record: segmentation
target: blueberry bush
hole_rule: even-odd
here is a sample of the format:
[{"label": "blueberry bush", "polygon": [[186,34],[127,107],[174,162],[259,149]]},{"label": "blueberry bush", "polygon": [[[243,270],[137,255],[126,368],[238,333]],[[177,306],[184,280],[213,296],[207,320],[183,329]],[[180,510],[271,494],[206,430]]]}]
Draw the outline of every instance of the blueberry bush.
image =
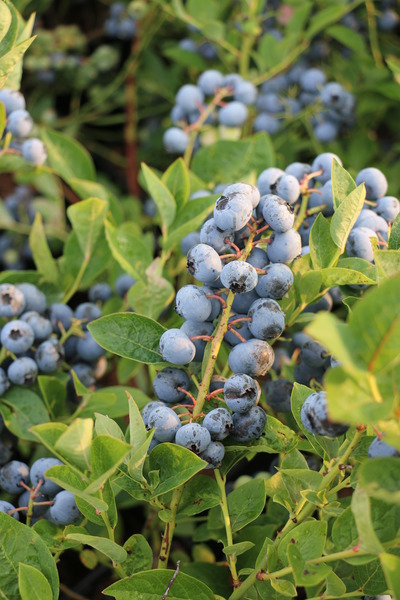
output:
[{"label": "blueberry bush", "polygon": [[89,26],[90,2],[57,4],[0,1],[0,262],[0,597],[10,600],[114,598],[118,600],[211,600],[400,598],[400,419],[400,212],[396,133],[399,90],[398,16],[394,2],[333,2],[328,6],[305,2],[195,1],[104,3]]}]

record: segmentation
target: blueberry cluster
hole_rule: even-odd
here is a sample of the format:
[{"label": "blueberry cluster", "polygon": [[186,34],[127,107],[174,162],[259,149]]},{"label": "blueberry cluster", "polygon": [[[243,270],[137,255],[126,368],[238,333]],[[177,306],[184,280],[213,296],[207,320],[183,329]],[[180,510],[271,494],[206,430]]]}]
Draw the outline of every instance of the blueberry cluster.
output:
[{"label": "blueberry cluster", "polygon": [[[31,265],[32,261],[32,253],[27,239],[23,235],[9,231],[0,231],[0,264],[3,269],[20,270],[28,269]],[[25,225],[33,223],[36,211],[34,204],[34,195],[32,190],[29,186],[23,185],[17,185],[14,190],[3,198],[3,205],[10,216],[9,218],[17,222]]]},{"label": "blueberry cluster", "polygon": [[26,104],[24,96],[21,92],[7,88],[0,89],[0,101],[4,104],[7,119],[6,132],[12,136],[10,147],[21,152],[23,158],[28,161],[36,165],[41,165],[47,160],[47,152],[44,144],[40,139],[33,137],[29,137],[32,132],[34,125],[33,119],[26,109]]},{"label": "blueberry cluster", "polygon": [[116,38],[120,40],[132,40],[135,36],[137,32],[137,25],[135,20],[129,13],[126,4],[119,2],[115,2],[110,6],[109,15],[104,24],[104,28],[107,35],[111,38]]},{"label": "blueberry cluster", "polygon": [[17,497],[15,504],[4,500],[0,500],[0,512],[6,513],[19,521],[21,513],[27,518],[27,522],[31,524],[42,518],[61,526],[74,523],[81,518],[81,514],[76,504],[74,496],[71,492],[64,490],[58,485],[45,477],[46,471],[52,467],[64,465],[57,458],[45,457],[35,461],[30,468],[27,464],[18,460],[12,460],[3,464],[0,470],[0,487],[6,494]]}]

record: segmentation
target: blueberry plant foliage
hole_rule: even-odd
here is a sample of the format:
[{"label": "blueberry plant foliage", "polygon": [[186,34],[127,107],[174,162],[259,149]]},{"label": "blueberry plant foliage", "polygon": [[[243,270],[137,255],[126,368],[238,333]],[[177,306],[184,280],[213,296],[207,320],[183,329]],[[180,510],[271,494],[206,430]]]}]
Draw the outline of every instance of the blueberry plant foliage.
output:
[{"label": "blueberry plant foliage", "polygon": [[[0,591],[3,598],[48,600],[79,595],[64,572],[77,562],[100,576],[103,593],[118,599],[151,599],[362,598],[386,594],[399,598],[399,380],[400,206],[389,176],[369,162],[342,165],[341,152],[316,152],[305,162],[291,162],[276,152],[266,131],[238,140],[223,140],[172,162],[163,173],[143,162],[139,182],[150,198],[144,209],[133,197],[124,197],[97,172],[91,154],[69,135],[41,125],[30,116],[30,99],[18,92],[22,54],[31,40],[32,19],[25,22],[10,2],[0,4],[4,51],[0,60],[4,80],[0,92],[1,128],[0,171],[12,181],[1,205],[0,344],[0,556],[7,565],[0,573]],[[225,63],[242,32],[226,32],[212,2],[175,2],[161,9],[191,24],[220,46]],[[359,2],[312,14],[308,3],[296,10],[297,18],[308,23],[308,39],[328,26],[341,42],[345,37],[332,25]],[[289,66],[302,47],[300,30],[284,33]],[[246,47],[240,68],[250,64],[254,22],[244,22]],[[109,11],[115,33],[127,14],[120,8]],[[271,50],[276,42],[257,40]],[[122,31],[135,34],[129,22]]]}]

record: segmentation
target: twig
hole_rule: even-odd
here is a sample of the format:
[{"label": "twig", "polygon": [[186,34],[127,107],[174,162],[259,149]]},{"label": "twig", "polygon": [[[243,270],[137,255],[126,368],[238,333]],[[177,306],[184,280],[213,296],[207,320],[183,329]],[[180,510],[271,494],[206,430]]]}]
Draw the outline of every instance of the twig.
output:
[{"label": "twig", "polygon": [[180,560],[178,560],[177,563],[175,571],[169,582],[166,590],[161,599],[162,600],[166,600],[168,594],[179,572],[180,566]]}]

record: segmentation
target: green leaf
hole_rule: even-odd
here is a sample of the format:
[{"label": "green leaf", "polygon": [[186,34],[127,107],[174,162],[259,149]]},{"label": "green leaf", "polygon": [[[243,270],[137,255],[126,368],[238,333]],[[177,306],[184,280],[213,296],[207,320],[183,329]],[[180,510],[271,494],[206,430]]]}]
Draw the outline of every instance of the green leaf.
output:
[{"label": "green leaf", "polygon": [[86,502],[95,509],[100,512],[107,511],[109,507],[105,501],[94,495],[91,495],[86,492],[87,484],[87,478],[82,475],[77,473],[71,466],[56,466],[46,470],[46,477],[50,479],[65,489],[69,491]]},{"label": "green leaf", "polygon": [[133,451],[138,450],[147,439],[147,435],[146,428],[143,421],[139,408],[131,394],[128,391],[126,394],[128,399],[129,409],[129,434],[130,444]]},{"label": "green leaf", "polygon": [[[103,593],[110,595],[117,600],[159,600],[165,593],[171,579],[174,574],[173,570],[156,569],[158,570],[147,571],[134,574],[130,577],[117,582],[105,589]],[[213,600],[214,596],[210,588],[198,580],[179,571],[168,594],[168,600],[209,600]]]},{"label": "green leaf", "polygon": [[332,217],[331,221],[330,230],[331,236],[334,242],[342,252],[345,250],[346,243],[348,236],[358,217],[364,205],[366,194],[365,186],[363,183],[350,193],[340,204]]},{"label": "green leaf", "polygon": [[85,491],[90,494],[97,491],[111,476],[117,469],[131,449],[130,445],[122,441],[107,435],[99,434],[92,442],[90,449],[90,459],[92,474],[89,484]]},{"label": "green leaf", "polygon": [[319,213],[311,229],[310,236],[310,254],[314,268],[326,268],[334,265],[340,253],[330,234],[330,225],[326,218],[320,213]]},{"label": "green leaf", "polygon": [[49,413],[55,416],[61,415],[65,407],[65,401],[67,392],[66,387],[66,382],[56,377],[41,375],[37,378],[40,390]]},{"label": "green leaf", "polygon": [[96,245],[96,243],[103,228],[103,220],[108,206],[106,202],[97,198],[90,198],[70,206],[67,210],[67,214],[77,238],[80,247],[85,257],[92,253]]},{"label": "green leaf", "polygon": [[[58,574],[55,562],[49,550],[38,534],[30,528],[4,513],[0,513],[0,562],[8,567],[2,569],[1,578],[1,590],[4,598],[20,599],[19,586],[19,563],[27,565],[39,571],[49,583],[54,600],[58,598],[59,591]],[[25,569],[23,577],[27,574]],[[42,600],[47,600],[45,595]]]},{"label": "green leaf", "polygon": [[19,562],[18,580],[19,592],[22,600],[53,600],[54,596],[50,585],[43,573],[34,567],[30,565]]},{"label": "green leaf", "polygon": [[247,450],[252,453],[258,452],[275,453],[283,453],[290,452],[297,444],[299,439],[297,434],[291,429],[282,423],[280,420],[268,415],[262,436],[258,439],[248,443],[241,445],[235,442],[228,442],[226,446],[226,452],[234,452],[238,450]]},{"label": "green leaf", "polygon": [[365,51],[365,43],[364,39],[361,34],[353,30],[346,26],[342,25],[336,25],[329,27],[325,32],[332,37],[340,43],[354,51],[354,52],[359,54]]},{"label": "green leaf", "polygon": [[[6,121],[7,121],[5,108],[4,104],[0,101],[0,135],[3,136],[5,127],[6,125]],[[4,205],[2,203],[1,209],[3,213],[3,209],[4,210],[6,217],[6,221],[14,222],[11,216],[8,212]],[[1,221],[3,221],[3,217],[1,214]],[[1,20],[1,16],[0,14],[0,18]],[[1,28],[1,24],[0,22],[0,26]]]},{"label": "green leaf", "polygon": [[3,396],[0,406],[0,411],[7,427],[14,435],[23,440],[36,441],[34,434],[30,431],[32,427],[39,424],[46,423],[50,420],[43,402],[40,397],[29,389],[16,386],[12,386]]},{"label": "green leaf", "polygon": [[159,482],[153,493],[153,497],[159,496],[168,492],[188,481],[197,473],[201,471],[208,464],[192,452],[183,447],[173,444],[167,443],[163,443],[155,446],[149,456],[150,471],[159,471]]},{"label": "green leaf", "polygon": [[249,550],[255,546],[254,542],[246,541],[244,542],[240,542],[233,544],[229,546],[224,546],[223,551],[226,556],[231,556],[236,557],[241,555]]},{"label": "green leaf", "polygon": [[326,579],[326,585],[327,583],[326,592],[327,595],[335,596],[339,598],[343,596],[346,592],[346,586],[340,578],[332,570],[328,575]]},{"label": "green leaf", "polygon": [[144,536],[139,534],[135,534],[130,536],[123,546],[124,549],[127,553],[127,558],[121,565],[128,576],[141,571],[149,570],[152,568],[153,558],[153,553],[151,548]]},{"label": "green leaf", "polygon": [[84,470],[89,468],[90,447],[92,439],[93,429],[93,419],[76,418],[68,428],[58,439],[55,445],[55,449],[64,457],[73,464]]},{"label": "green leaf", "polygon": [[363,273],[362,272],[346,268],[334,267],[321,270],[322,282],[323,289],[342,285],[375,285],[376,281]]},{"label": "green leaf", "polygon": [[183,237],[192,231],[194,231],[199,228],[202,223],[212,211],[217,197],[216,195],[210,195],[202,198],[198,198],[187,203],[177,214],[168,232],[166,239],[163,243],[164,250],[169,250],[176,244],[180,242]]},{"label": "green leaf", "polygon": [[232,530],[233,532],[238,531],[256,519],[260,515],[264,508],[266,499],[266,491],[264,479],[255,479],[243,485],[242,485],[231,492],[228,496],[228,506]]},{"label": "green leaf", "polygon": [[391,592],[393,600],[400,600],[400,557],[387,553],[382,553],[379,558],[389,587],[389,591]]},{"label": "green leaf", "polygon": [[388,248],[392,250],[399,250],[400,248],[400,213],[399,213],[393,223],[391,229]]},{"label": "green leaf", "polygon": [[105,222],[105,229],[107,241],[114,259],[119,263],[121,267],[135,279],[145,279],[145,271],[152,261],[152,253],[148,245],[141,239],[140,232],[138,232],[136,223],[125,223],[116,228],[107,219]]},{"label": "green leaf", "polygon": [[106,435],[111,436],[121,441],[125,441],[124,435],[121,429],[117,423],[112,419],[105,415],[99,413],[95,413],[95,430],[97,435]]},{"label": "green leaf", "polygon": [[339,207],[342,202],[346,199],[349,194],[355,190],[357,186],[355,182],[349,173],[340,165],[336,159],[333,159],[332,168],[331,181],[332,179],[332,187],[334,206],[335,210]]},{"label": "green leaf", "polygon": [[190,185],[188,168],[182,158],[178,158],[175,162],[172,163],[162,177],[162,181],[168,188],[174,198],[176,205],[178,211],[183,208],[189,198],[190,190]]},{"label": "green leaf", "polygon": [[294,585],[291,581],[283,579],[278,579],[274,577],[269,580],[269,581],[273,589],[277,591],[281,596],[293,598],[297,595],[296,589]]},{"label": "green leaf", "polygon": [[310,518],[308,521],[298,524],[296,528],[286,534],[278,545],[278,554],[280,559],[284,565],[288,565],[287,554],[289,545],[293,544],[298,548],[301,556],[305,561],[322,556],[326,541],[327,523]]},{"label": "green leaf", "polygon": [[67,182],[71,179],[95,180],[95,170],[93,161],[90,155],[84,147],[75,140],[64,134],[50,129],[44,129],[41,136],[47,150],[50,164],[54,171]]},{"label": "green leaf", "polygon": [[173,223],[176,211],[176,203],[171,193],[168,188],[145,163],[142,163],[142,172],[144,176],[147,188],[149,194],[156,204],[161,217],[164,231]]},{"label": "green leaf", "polygon": [[377,269],[378,281],[380,282],[388,278],[394,277],[400,273],[400,251],[396,250],[382,250],[374,249],[374,261]]},{"label": "green leaf", "polygon": [[129,305],[138,313],[156,320],[164,309],[168,306],[173,299],[175,294],[175,290],[171,283],[162,276],[162,266],[159,258],[156,258],[146,270],[146,281],[139,281],[128,290],[127,298]]},{"label": "green leaf", "polygon": [[53,283],[56,285],[58,284],[59,276],[57,265],[53,257],[49,248],[45,231],[43,224],[41,213],[36,213],[34,222],[29,237],[29,244],[32,251],[34,261],[37,269],[42,276],[43,280]]},{"label": "green leaf", "polygon": [[127,553],[122,547],[111,540],[107,538],[96,536],[72,533],[66,536],[67,539],[71,539],[79,542],[83,544],[88,545],[102,553],[109,558],[115,563],[123,563],[127,558]]},{"label": "green leaf", "polygon": [[400,504],[400,492],[398,483],[400,480],[400,461],[396,458],[375,458],[365,462],[359,467],[358,474],[359,482],[368,495],[374,498],[380,499],[388,503],[393,503]]},{"label": "green leaf", "polygon": [[201,475],[197,475],[185,484],[178,511],[179,514],[183,514],[187,516],[192,516],[219,505],[220,497],[218,486],[215,480],[207,476]]},{"label": "green leaf", "polygon": [[321,31],[322,31],[330,25],[342,19],[345,15],[356,7],[361,1],[356,1],[343,4],[333,5],[318,11],[312,18],[308,29],[306,30],[305,35],[306,39],[310,40]]},{"label": "green leaf", "polygon": [[287,555],[289,564],[292,568],[296,586],[312,586],[321,583],[329,574],[333,570],[327,565],[323,564],[307,564],[302,555],[299,548],[296,544],[289,544],[287,548]]},{"label": "green leaf", "polygon": [[160,337],[164,333],[165,329],[155,321],[147,317],[133,313],[118,313],[105,316],[89,324],[88,327],[94,338],[103,348],[117,355],[147,364],[154,364],[161,363],[162,359],[158,350]]},{"label": "green leaf", "polygon": [[320,271],[308,271],[308,272],[296,274],[294,284],[297,295],[300,303],[304,305],[308,305],[317,297],[321,289],[322,279]]},{"label": "green leaf", "polygon": [[5,54],[1,56],[0,65],[0,86],[2,87],[6,82],[8,77],[12,72],[36,37],[35,35],[27,40],[21,42],[13,47],[10,51]]},{"label": "green leaf", "polygon": [[369,498],[366,492],[359,486],[357,486],[352,496],[351,507],[356,523],[361,545],[361,549],[376,555],[384,550],[376,535],[372,521]]},{"label": "green leaf", "polygon": [[[80,272],[84,261],[88,261],[88,257],[79,245],[76,233],[72,230],[64,247],[64,253],[58,262],[61,273],[61,278],[72,284]],[[98,237],[95,251],[89,257],[89,261],[83,274],[80,289],[86,289],[106,270],[110,261],[111,255],[108,245],[106,241],[104,231],[102,231]],[[67,285],[64,285],[64,289],[67,289]]]},{"label": "green leaf", "polygon": [[5,2],[1,2],[0,23],[0,42],[3,40],[11,25],[12,21],[12,15],[6,3]]}]

